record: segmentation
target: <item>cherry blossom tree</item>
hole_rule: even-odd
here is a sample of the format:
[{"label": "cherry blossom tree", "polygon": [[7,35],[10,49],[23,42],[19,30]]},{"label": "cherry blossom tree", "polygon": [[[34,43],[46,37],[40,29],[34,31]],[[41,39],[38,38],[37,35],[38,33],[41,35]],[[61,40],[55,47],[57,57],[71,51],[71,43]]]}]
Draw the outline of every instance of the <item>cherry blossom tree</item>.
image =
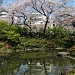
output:
[{"label": "cherry blossom tree", "polygon": [[29,29],[30,35],[32,38],[32,32],[31,21],[32,17],[31,19],[31,12],[29,10],[31,9],[28,9],[27,4],[23,4],[22,6],[20,3],[20,9],[18,11],[19,15],[17,16],[20,17],[22,20],[22,24],[28,27]]},{"label": "cherry blossom tree", "polygon": [[60,10],[56,13],[55,21],[58,22],[59,25],[62,25],[68,28],[71,27],[69,28],[73,27],[74,29],[74,25],[73,25],[75,21],[75,7],[73,6],[66,6],[64,9]]},{"label": "cherry blossom tree", "polygon": [[26,4],[28,4],[28,6],[30,6],[32,8],[31,11],[37,12],[46,17],[44,28],[43,32],[45,36],[46,29],[48,24],[50,20],[49,20],[51,15],[58,11],[58,9],[65,7],[67,0],[57,0],[59,1],[53,0],[28,0]]},{"label": "cherry blossom tree", "polygon": [[31,17],[32,19],[31,13],[34,13],[32,12],[36,13],[37,12],[46,17],[45,22],[44,28],[43,31],[44,35],[46,33],[46,29],[48,24],[49,24],[50,20],[50,16],[55,16],[56,20],[54,21],[58,21],[60,24],[64,25],[68,24],[69,26],[69,22],[70,23],[74,24],[75,18],[75,7],[73,6],[74,7],[67,6],[67,4],[68,0],[18,0],[18,3],[13,2],[7,5],[6,9],[9,15],[9,20],[11,23],[11,25],[14,24],[14,17],[21,18],[23,19],[20,19],[24,21],[22,21],[24,25],[29,26],[27,27],[31,28]]},{"label": "cherry blossom tree", "polygon": [[13,25],[15,21],[15,17],[17,20],[18,12],[18,7],[17,3],[13,2],[12,2],[8,4],[6,8],[7,12],[8,10],[9,22],[12,26]]}]

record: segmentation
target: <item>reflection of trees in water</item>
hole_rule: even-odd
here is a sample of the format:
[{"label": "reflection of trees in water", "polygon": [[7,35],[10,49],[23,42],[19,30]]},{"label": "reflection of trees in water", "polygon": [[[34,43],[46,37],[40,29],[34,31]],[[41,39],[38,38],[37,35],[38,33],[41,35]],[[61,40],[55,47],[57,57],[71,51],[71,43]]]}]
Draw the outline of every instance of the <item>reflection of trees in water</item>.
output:
[{"label": "reflection of trees in water", "polygon": [[[51,58],[53,59],[49,58],[37,59],[30,60],[32,59],[28,60],[29,63],[28,63],[30,66],[29,75],[33,75],[33,74],[37,75],[41,74],[39,75],[51,75],[52,72],[52,74],[57,75],[66,74],[67,73],[68,75],[69,71],[72,71],[73,69],[73,63],[72,65],[71,61],[67,60],[69,59],[59,58],[59,59],[55,57]],[[50,71],[51,68],[51,72]],[[54,72],[53,73],[53,71],[54,71]]]},{"label": "reflection of trees in water", "polygon": [[[8,74],[14,75],[63,75],[64,73],[67,74],[65,73],[69,74],[69,70],[70,71],[74,70],[75,65],[74,61],[64,58],[60,58],[55,57],[51,58],[44,58],[38,59],[40,58],[36,59],[27,59],[19,60],[13,59],[15,60],[11,59],[13,60],[7,59],[2,60],[4,59],[1,60],[0,58],[0,71],[4,71],[2,72],[4,73],[0,72],[1,73],[3,74],[0,75],[10,75]],[[22,73],[20,74],[20,70]]]},{"label": "reflection of trees in water", "polygon": [[10,60],[7,58],[3,58],[1,59],[0,60],[0,74],[3,75],[10,75],[12,72],[12,75],[14,74],[14,71],[16,68],[17,70],[20,64],[20,61],[18,61],[14,59],[15,60]]},{"label": "reflection of trees in water", "polygon": [[[57,69],[58,74],[57,75],[70,75],[70,73],[69,72],[71,72],[74,69],[74,62],[69,60],[69,59],[66,58],[59,58],[59,59],[57,59],[57,64],[52,67],[55,67],[56,66],[58,69]],[[72,63],[73,63],[73,64]],[[56,75],[56,74],[55,75]]]},{"label": "reflection of trees in water", "polygon": [[47,74],[46,65],[46,61],[44,57],[43,61],[45,73],[45,75],[49,75]]},{"label": "reflection of trees in water", "polygon": [[46,63],[45,59],[41,59],[41,62],[39,59],[35,59],[31,60],[31,58],[28,62],[30,63],[28,63],[30,67],[28,73],[25,74],[30,75],[34,75],[32,74],[39,75],[48,75],[46,69]]}]

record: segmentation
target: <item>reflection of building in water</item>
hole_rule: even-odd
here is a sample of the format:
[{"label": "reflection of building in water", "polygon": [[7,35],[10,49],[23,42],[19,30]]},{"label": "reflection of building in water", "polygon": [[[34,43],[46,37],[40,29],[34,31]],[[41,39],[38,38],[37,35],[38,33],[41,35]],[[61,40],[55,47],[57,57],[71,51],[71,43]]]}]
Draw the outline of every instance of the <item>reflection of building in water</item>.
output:
[{"label": "reflection of building in water", "polygon": [[22,74],[25,75],[23,74],[29,70],[29,66],[26,64],[21,64],[20,69],[19,67],[18,75],[20,74],[20,75]]},{"label": "reflection of building in water", "polygon": [[[64,74],[69,75],[75,75],[75,61],[73,60],[74,61],[70,60],[69,62],[69,58],[67,61],[67,59],[63,60],[65,59],[61,57],[62,58],[58,58],[52,57],[54,58],[50,57],[52,58],[48,57],[46,59],[45,57],[45,61],[43,58],[38,58],[32,59],[34,58],[26,59],[21,58],[20,60],[20,57],[18,61],[18,59],[13,59],[9,60],[11,59],[6,59],[0,58],[0,62],[1,60],[0,65],[0,75],[63,75],[61,74],[66,75]],[[8,61],[11,61],[9,64]],[[10,70],[8,69],[11,68]],[[14,63],[14,67],[13,65]],[[70,74],[69,72],[70,70]]]},{"label": "reflection of building in water", "polygon": [[31,65],[29,61],[29,64],[31,68],[29,71],[31,71],[25,74],[27,74],[31,72],[32,75],[60,75],[65,73],[66,75],[70,73],[68,72],[71,71],[74,69],[74,66],[68,63],[69,64],[61,65],[57,64],[59,63],[55,64],[51,63],[52,62],[49,63],[45,61],[47,63],[42,63],[38,61],[39,62],[34,63],[36,62],[31,62]]}]

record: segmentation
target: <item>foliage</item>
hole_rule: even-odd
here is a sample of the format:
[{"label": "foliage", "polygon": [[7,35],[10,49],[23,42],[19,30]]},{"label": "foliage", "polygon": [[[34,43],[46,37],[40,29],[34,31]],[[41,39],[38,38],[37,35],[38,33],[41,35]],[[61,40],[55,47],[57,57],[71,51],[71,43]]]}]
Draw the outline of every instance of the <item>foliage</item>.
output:
[{"label": "foliage", "polygon": [[43,37],[44,36],[43,32],[43,28],[40,28],[38,33],[39,37]]},{"label": "foliage", "polygon": [[13,32],[15,31],[8,31],[6,35],[7,37],[8,42],[13,43],[11,44],[16,44],[20,42],[19,40],[20,34],[18,33]]},{"label": "foliage", "polygon": [[21,63],[21,61],[18,61],[14,59],[12,60],[13,59],[7,60],[8,59],[2,60],[4,59],[0,60],[0,62],[4,62],[5,64],[2,65],[4,66],[0,68],[0,74],[5,75],[9,73],[15,69],[18,68]]},{"label": "foliage", "polygon": [[40,48],[38,49],[42,50],[46,48],[51,48],[55,47],[55,44],[51,41],[45,40],[47,39],[37,38],[22,38],[21,41],[21,45],[25,46],[24,47],[33,49],[34,48]]},{"label": "foliage", "polygon": [[46,48],[54,49],[56,46],[54,42],[50,41],[46,43],[48,44],[45,45]]},{"label": "foliage", "polygon": [[52,55],[48,52],[44,52],[38,51],[36,52],[34,52],[30,53],[32,52],[27,52],[20,55],[21,58],[44,58]]},{"label": "foliage", "polygon": [[18,27],[13,25],[13,26],[7,24],[7,22],[3,21],[1,21],[0,24],[0,40],[2,41],[6,41],[12,44],[14,43],[15,44],[19,43],[19,39],[20,35],[18,32]]},{"label": "foliage", "polygon": [[0,51],[1,49],[2,48],[4,47],[4,42],[0,42]]},{"label": "foliage", "polygon": [[68,32],[66,28],[65,30],[65,28],[61,26],[57,26],[57,27],[52,28],[54,29],[50,29],[50,32],[48,31],[52,36],[50,37],[55,39],[56,38],[58,38],[60,39],[66,37]]},{"label": "foliage", "polygon": [[[54,40],[57,46],[62,47],[68,47],[68,48],[72,46],[73,45],[74,45],[73,41],[75,36],[74,31],[73,32],[69,30],[68,30],[62,26],[57,26],[51,29],[49,27],[48,30],[46,32],[47,38],[50,39]],[[72,41],[71,42],[71,40],[72,40]]]},{"label": "foliage", "polygon": [[21,28],[20,33],[21,36],[24,37],[22,36],[27,36],[28,32],[29,31],[27,27],[26,26],[22,28],[20,27]]},{"label": "foliage", "polygon": [[6,21],[0,21],[0,26],[8,25]]},{"label": "foliage", "polygon": [[34,48],[38,48],[42,50],[48,48],[63,47],[63,48],[66,47],[68,48],[74,45],[75,45],[75,41],[74,43],[73,41],[75,37],[75,31],[72,32],[68,30],[61,26],[58,26],[51,29],[52,28],[48,28],[46,31],[45,37],[43,34],[43,30],[41,27],[38,32],[32,33],[34,38],[30,37],[29,32],[27,31],[29,31],[27,27],[22,27],[14,25],[8,25],[7,22],[1,21],[0,24],[0,41],[6,42],[11,44],[13,47],[14,45],[13,50],[20,49],[20,50],[23,49],[24,51],[25,48],[29,48],[33,49]]}]

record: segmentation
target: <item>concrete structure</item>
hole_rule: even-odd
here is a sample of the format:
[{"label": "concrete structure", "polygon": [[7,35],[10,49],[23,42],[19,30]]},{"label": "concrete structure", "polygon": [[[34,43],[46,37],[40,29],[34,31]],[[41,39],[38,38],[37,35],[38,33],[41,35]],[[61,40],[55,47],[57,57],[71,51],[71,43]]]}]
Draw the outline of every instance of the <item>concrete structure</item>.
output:
[{"label": "concrete structure", "polygon": [[1,11],[0,14],[0,20],[8,21],[9,19],[8,13],[5,11]]},{"label": "concrete structure", "polygon": [[[46,18],[45,16],[40,14],[41,13],[32,13],[31,15],[30,13],[29,19],[28,17],[27,24],[28,22],[30,26],[31,24],[32,29],[36,30],[37,27],[37,29],[44,28],[45,24]],[[6,11],[2,10],[0,13],[0,20],[3,20],[9,22],[7,23],[11,23],[12,19],[11,21],[11,17]],[[21,20],[24,20],[16,16],[14,16],[14,24],[22,25],[23,23],[22,24],[23,21]],[[50,17],[49,21],[50,21],[47,26],[47,27],[52,28],[56,25],[53,23],[54,21],[52,17]],[[30,20],[30,18],[31,18],[31,19]]]},{"label": "concrete structure", "polygon": [[[31,25],[34,29],[36,27],[39,28],[43,28],[45,24],[46,18],[45,16],[40,14],[41,13],[33,13],[29,16],[31,16]],[[49,22],[47,27],[52,28],[55,26],[53,18],[50,16]]]},{"label": "concrete structure", "polygon": [[[11,17],[8,12],[7,14],[7,11],[1,11],[0,14],[0,20],[6,21],[10,24],[12,20],[11,21]],[[18,24],[19,23],[20,25],[20,18],[19,18],[16,16],[14,16],[14,24]]]}]

